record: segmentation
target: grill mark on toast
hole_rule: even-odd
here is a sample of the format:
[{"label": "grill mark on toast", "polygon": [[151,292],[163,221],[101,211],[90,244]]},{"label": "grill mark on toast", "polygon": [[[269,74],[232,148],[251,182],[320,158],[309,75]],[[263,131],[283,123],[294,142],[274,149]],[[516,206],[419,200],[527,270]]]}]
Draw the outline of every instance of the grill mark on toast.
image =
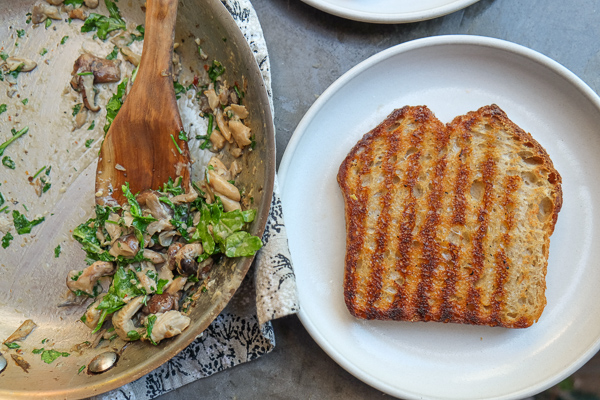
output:
[{"label": "grill mark on toast", "polygon": [[[357,317],[364,317],[357,312],[358,308],[356,303],[357,285],[356,279],[357,275],[357,265],[362,253],[365,234],[365,224],[368,212],[368,207],[369,189],[356,183],[360,181],[360,176],[369,170],[369,165],[373,158],[372,152],[363,150],[353,162],[349,157],[345,160],[351,163],[361,170],[353,176],[353,181],[348,185],[344,184],[344,189],[345,199],[348,217],[346,221],[348,238],[347,243],[344,294],[346,304],[348,309]],[[356,200],[352,199],[350,191],[351,187],[357,187],[360,189],[355,194]],[[346,182],[348,178],[345,174],[341,174],[339,181]]]},{"label": "grill mark on toast", "polygon": [[458,276],[459,262],[459,247],[452,243],[448,243],[448,250],[450,254],[449,266],[446,275],[442,289],[442,303],[440,307],[439,316],[440,321],[447,322],[456,322],[458,312],[457,307],[454,306],[450,300],[455,294]]},{"label": "grill mark on toast", "polygon": [[429,293],[432,288],[434,274],[440,258],[438,246],[436,240],[437,228],[441,218],[438,212],[441,204],[441,194],[443,186],[442,182],[447,163],[445,156],[440,159],[435,167],[435,171],[432,189],[428,200],[429,206],[429,211],[424,225],[419,235],[423,245],[423,250],[422,254],[424,261],[419,267],[421,271],[419,283],[417,289],[415,302],[417,306],[417,314],[421,320],[427,320],[431,319],[431,308],[429,304]]},{"label": "grill mark on toast", "polygon": [[384,255],[388,242],[389,228],[391,217],[390,218],[391,201],[393,190],[393,172],[395,168],[395,163],[390,162],[394,157],[398,148],[398,139],[393,133],[386,135],[383,141],[388,145],[382,164],[382,168],[384,172],[384,185],[386,192],[381,199],[381,211],[375,232],[377,246],[370,260],[371,269],[370,280],[367,285],[368,288],[366,304],[368,308],[366,314],[369,319],[381,318],[380,311],[375,306],[382,293],[382,282]]},{"label": "grill mark on toast", "polygon": [[466,321],[473,324],[481,324],[481,314],[479,308],[481,301],[481,292],[475,287],[475,283],[479,280],[483,271],[485,259],[485,251],[483,243],[487,233],[489,220],[488,219],[492,206],[493,182],[496,171],[494,159],[488,154],[481,166],[483,185],[484,183],[484,191],[482,201],[482,206],[479,211],[477,220],[479,225],[474,236],[472,251],[473,267],[470,283],[467,295],[467,302],[465,316]]},{"label": "grill mark on toast", "polygon": [[509,326],[508,322],[502,317],[502,311],[504,308],[506,299],[505,284],[508,277],[511,264],[504,250],[510,247],[511,237],[510,233],[515,226],[514,217],[514,196],[522,181],[518,176],[506,176],[504,180],[504,186],[505,192],[502,204],[505,214],[506,231],[502,236],[503,247],[496,252],[495,259],[496,263],[495,268],[495,289],[492,296],[491,309],[492,309],[489,321],[489,325]]}]

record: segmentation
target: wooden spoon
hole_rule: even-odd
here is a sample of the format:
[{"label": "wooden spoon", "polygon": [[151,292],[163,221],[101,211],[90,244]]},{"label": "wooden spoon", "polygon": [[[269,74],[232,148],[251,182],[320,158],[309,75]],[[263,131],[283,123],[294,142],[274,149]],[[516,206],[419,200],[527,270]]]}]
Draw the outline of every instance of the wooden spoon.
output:
[{"label": "wooden spoon", "polygon": [[187,191],[190,185],[190,161],[187,142],[178,138],[183,126],[176,102],[172,73],[172,56],[178,0],[148,0],[146,4],[145,36],[141,60],[135,81],[131,90],[109,129],[102,146],[98,160],[96,180],[96,203],[102,205],[121,205],[127,202],[121,188],[127,181],[133,194],[145,189],[157,189],[170,179],[182,178],[182,187]]}]

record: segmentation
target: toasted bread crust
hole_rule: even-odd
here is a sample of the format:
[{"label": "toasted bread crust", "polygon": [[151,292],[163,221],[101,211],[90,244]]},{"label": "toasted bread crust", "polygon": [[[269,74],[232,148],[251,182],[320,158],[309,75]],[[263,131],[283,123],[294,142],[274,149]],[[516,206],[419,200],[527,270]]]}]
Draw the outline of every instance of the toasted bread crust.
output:
[{"label": "toasted bread crust", "polygon": [[445,127],[425,106],[399,108],[359,141],[339,167],[338,182],[344,195],[347,236],[344,288],[345,301],[350,312],[358,318],[451,322],[519,328],[529,326],[538,319],[546,303],[544,292],[549,243],[562,203],[561,180],[545,150],[527,133],[514,124],[498,106],[491,105],[458,117]]}]

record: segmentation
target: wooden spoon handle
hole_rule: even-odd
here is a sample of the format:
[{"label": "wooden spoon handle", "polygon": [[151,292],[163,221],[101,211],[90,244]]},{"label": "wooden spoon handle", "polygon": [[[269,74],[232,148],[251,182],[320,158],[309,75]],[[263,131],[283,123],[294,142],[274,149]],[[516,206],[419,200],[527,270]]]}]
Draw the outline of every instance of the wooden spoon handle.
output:
[{"label": "wooden spoon handle", "polygon": [[145,82],[162,83],[160,89],[156,91],[157,96],[164,89],[163,85],[168,86],[173,90],[172,77],[172,68],[173,46],[178,3],[178,0],[148,0],[146,6],[144,48],[136,80],[140,78]]}]

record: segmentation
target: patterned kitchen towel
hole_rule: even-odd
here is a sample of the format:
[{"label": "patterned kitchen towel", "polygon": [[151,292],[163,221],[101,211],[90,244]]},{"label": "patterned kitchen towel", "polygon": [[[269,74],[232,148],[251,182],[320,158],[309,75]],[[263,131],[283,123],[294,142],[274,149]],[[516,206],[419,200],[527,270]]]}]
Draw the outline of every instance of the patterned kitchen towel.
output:
[{"label": "patterned kitchen towel", "polygon": [[[277,182],[275,177],[275,185],[269,217],[263,237],[264,246],[256,256],[254,263],[239,289],[225,309],[202,334],[183,351],[163,365],[145,376],[120,388],[93,398],[100,400],[149,400],[196,380],[245,362],[251,361],[272,351],[276,343],[271,320],[295,313],[299,310],[295,278],[291,262]],[[249,0],[221,0],[242,31],[254,54],[263,76],[273,112],[269,56],[261,27],[255,11]]]}]

